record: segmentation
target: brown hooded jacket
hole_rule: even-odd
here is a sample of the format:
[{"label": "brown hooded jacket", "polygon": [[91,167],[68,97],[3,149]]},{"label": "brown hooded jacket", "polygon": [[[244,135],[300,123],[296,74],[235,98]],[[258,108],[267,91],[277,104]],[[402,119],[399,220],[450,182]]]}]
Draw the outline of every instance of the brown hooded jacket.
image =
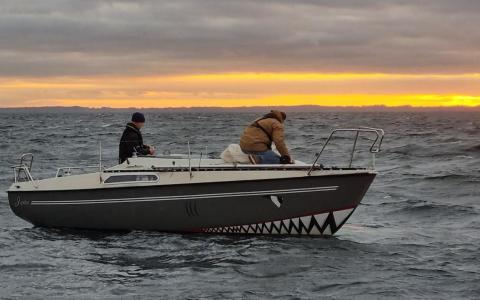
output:
[{"label": "brown hooded jacket", "polygon": [[283,123],[286,117],[286,113],[276,110],[272,110],[270,113],[259,119],[258,119],[246,128],[240,140],[241,149],[245,152],[263,152],[271,149],[272,142],[275,143],[276,148],[282,156],[289,156],[289,152],[284,140],[284,128]]}]

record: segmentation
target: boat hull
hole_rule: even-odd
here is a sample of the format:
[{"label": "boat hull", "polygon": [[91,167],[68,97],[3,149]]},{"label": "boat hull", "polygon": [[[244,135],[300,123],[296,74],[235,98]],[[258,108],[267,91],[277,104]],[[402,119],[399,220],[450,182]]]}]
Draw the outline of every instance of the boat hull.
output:
[{"label": "boat hull", "polygon": [[9,203],[15,214],[36,226],[84,229],[117,230],[155,230],[167,232],[194,232],[240,234],[257,234],[330,235],[338,231],[361,201],[374,178],[376,173],[366,173],[325,176],[310,176],[290,178],[186,184],[107,188],[84,190],[28,191],[9,191]]}]

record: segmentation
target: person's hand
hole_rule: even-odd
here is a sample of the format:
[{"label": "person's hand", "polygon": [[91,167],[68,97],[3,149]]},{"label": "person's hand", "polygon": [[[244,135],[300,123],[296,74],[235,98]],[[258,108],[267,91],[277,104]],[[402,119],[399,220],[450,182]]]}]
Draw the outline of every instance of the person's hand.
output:
[{"label": "person's hand", "polygon": [[292,158],[290,158],[292,157],[288,155],[284,155],[280,157],[280,163],[283,164],[293,164],[294,162]]},{"label": "person's hand", "polygon": [[295,160],[290,156],[288,156],[288,164],[295,164]]},{"label": "person's hand", "polygon": [[149,151],[150,155],[154,155],[155,153],[155,148],[153,146],[149,146]]}]

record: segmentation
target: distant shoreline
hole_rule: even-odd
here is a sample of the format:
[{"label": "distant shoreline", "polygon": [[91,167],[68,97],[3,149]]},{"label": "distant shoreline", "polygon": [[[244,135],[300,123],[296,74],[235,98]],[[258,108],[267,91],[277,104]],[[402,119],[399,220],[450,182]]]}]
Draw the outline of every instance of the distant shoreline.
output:
[{"label": "distant shoreline", "polygon": [[178,107],[156,108],[137,108],[133,107],[127,108],[113,108],[107,107],[93,108],[77,106],[72,106],[68,107],[64,106],[25,107],[0,107],[0,113],[5,112],[99,112],[103,111],[122,112],[122,111],[129,112],[136,110],[147,112],[255,112],[273,109],[283,110],[289,112],[307,112],[356,111],[360,112],[367,111],[390,111],[394,112],[399,111],[417,111],[421,112],[434,111],[449,111],[480,112],[480,106],[470,107],[464,106],[440,107],[426,107],[404,106],[395,107],[383,106],[334,106],[301,105],[299,106],[264,106],[242,107]]}]

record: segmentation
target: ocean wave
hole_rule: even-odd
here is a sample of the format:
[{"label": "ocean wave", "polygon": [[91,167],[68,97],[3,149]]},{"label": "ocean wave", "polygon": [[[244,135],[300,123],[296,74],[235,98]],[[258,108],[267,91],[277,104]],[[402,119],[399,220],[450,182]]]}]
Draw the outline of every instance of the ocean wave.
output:
[{"label": "ocean wave", "polygon": [[417,203],[412,205],[406,205],[398,209],[390,211],[389,214],[393,214],[424,215],[426,214],[432,216],[448,215],[449,216],[466,216],[464,215],[478,216],[480,215],[476,208],[468,205],[443,204],[439,203],[432,203],[425,202],[421,203]]},{"label": "ocean wave", "polygon": [[425,180],[457,180],[455,181],[461,180],[467,182],[475,182],[480,181],[480,176],[476,176],[472,174],[455,174],[449,173],[451,174],[446,174],[432,175],[424,176],[420,179]]},{"label": "ocean wave", "polygon": [[407,136],[411,137],[415,137],[430,136],[434,135],[437,133],[434,131],[426,131],[422,132],[411,132],[407,133]]},{"label": "ocean wave", "polygon": [[18,263],[14,264],[0,264],[0,268],[1,268],[3,272],[16,272],[20,271],[23,272],[44,271],[48,271],[53,270],[56,268],[54,265],[38,263]]},{"label": "ocean wave", "polygon": [[467,151],[476,152],[480,154],[480,144],[476,144],[476,145],[468,147],[465,150]]}]

